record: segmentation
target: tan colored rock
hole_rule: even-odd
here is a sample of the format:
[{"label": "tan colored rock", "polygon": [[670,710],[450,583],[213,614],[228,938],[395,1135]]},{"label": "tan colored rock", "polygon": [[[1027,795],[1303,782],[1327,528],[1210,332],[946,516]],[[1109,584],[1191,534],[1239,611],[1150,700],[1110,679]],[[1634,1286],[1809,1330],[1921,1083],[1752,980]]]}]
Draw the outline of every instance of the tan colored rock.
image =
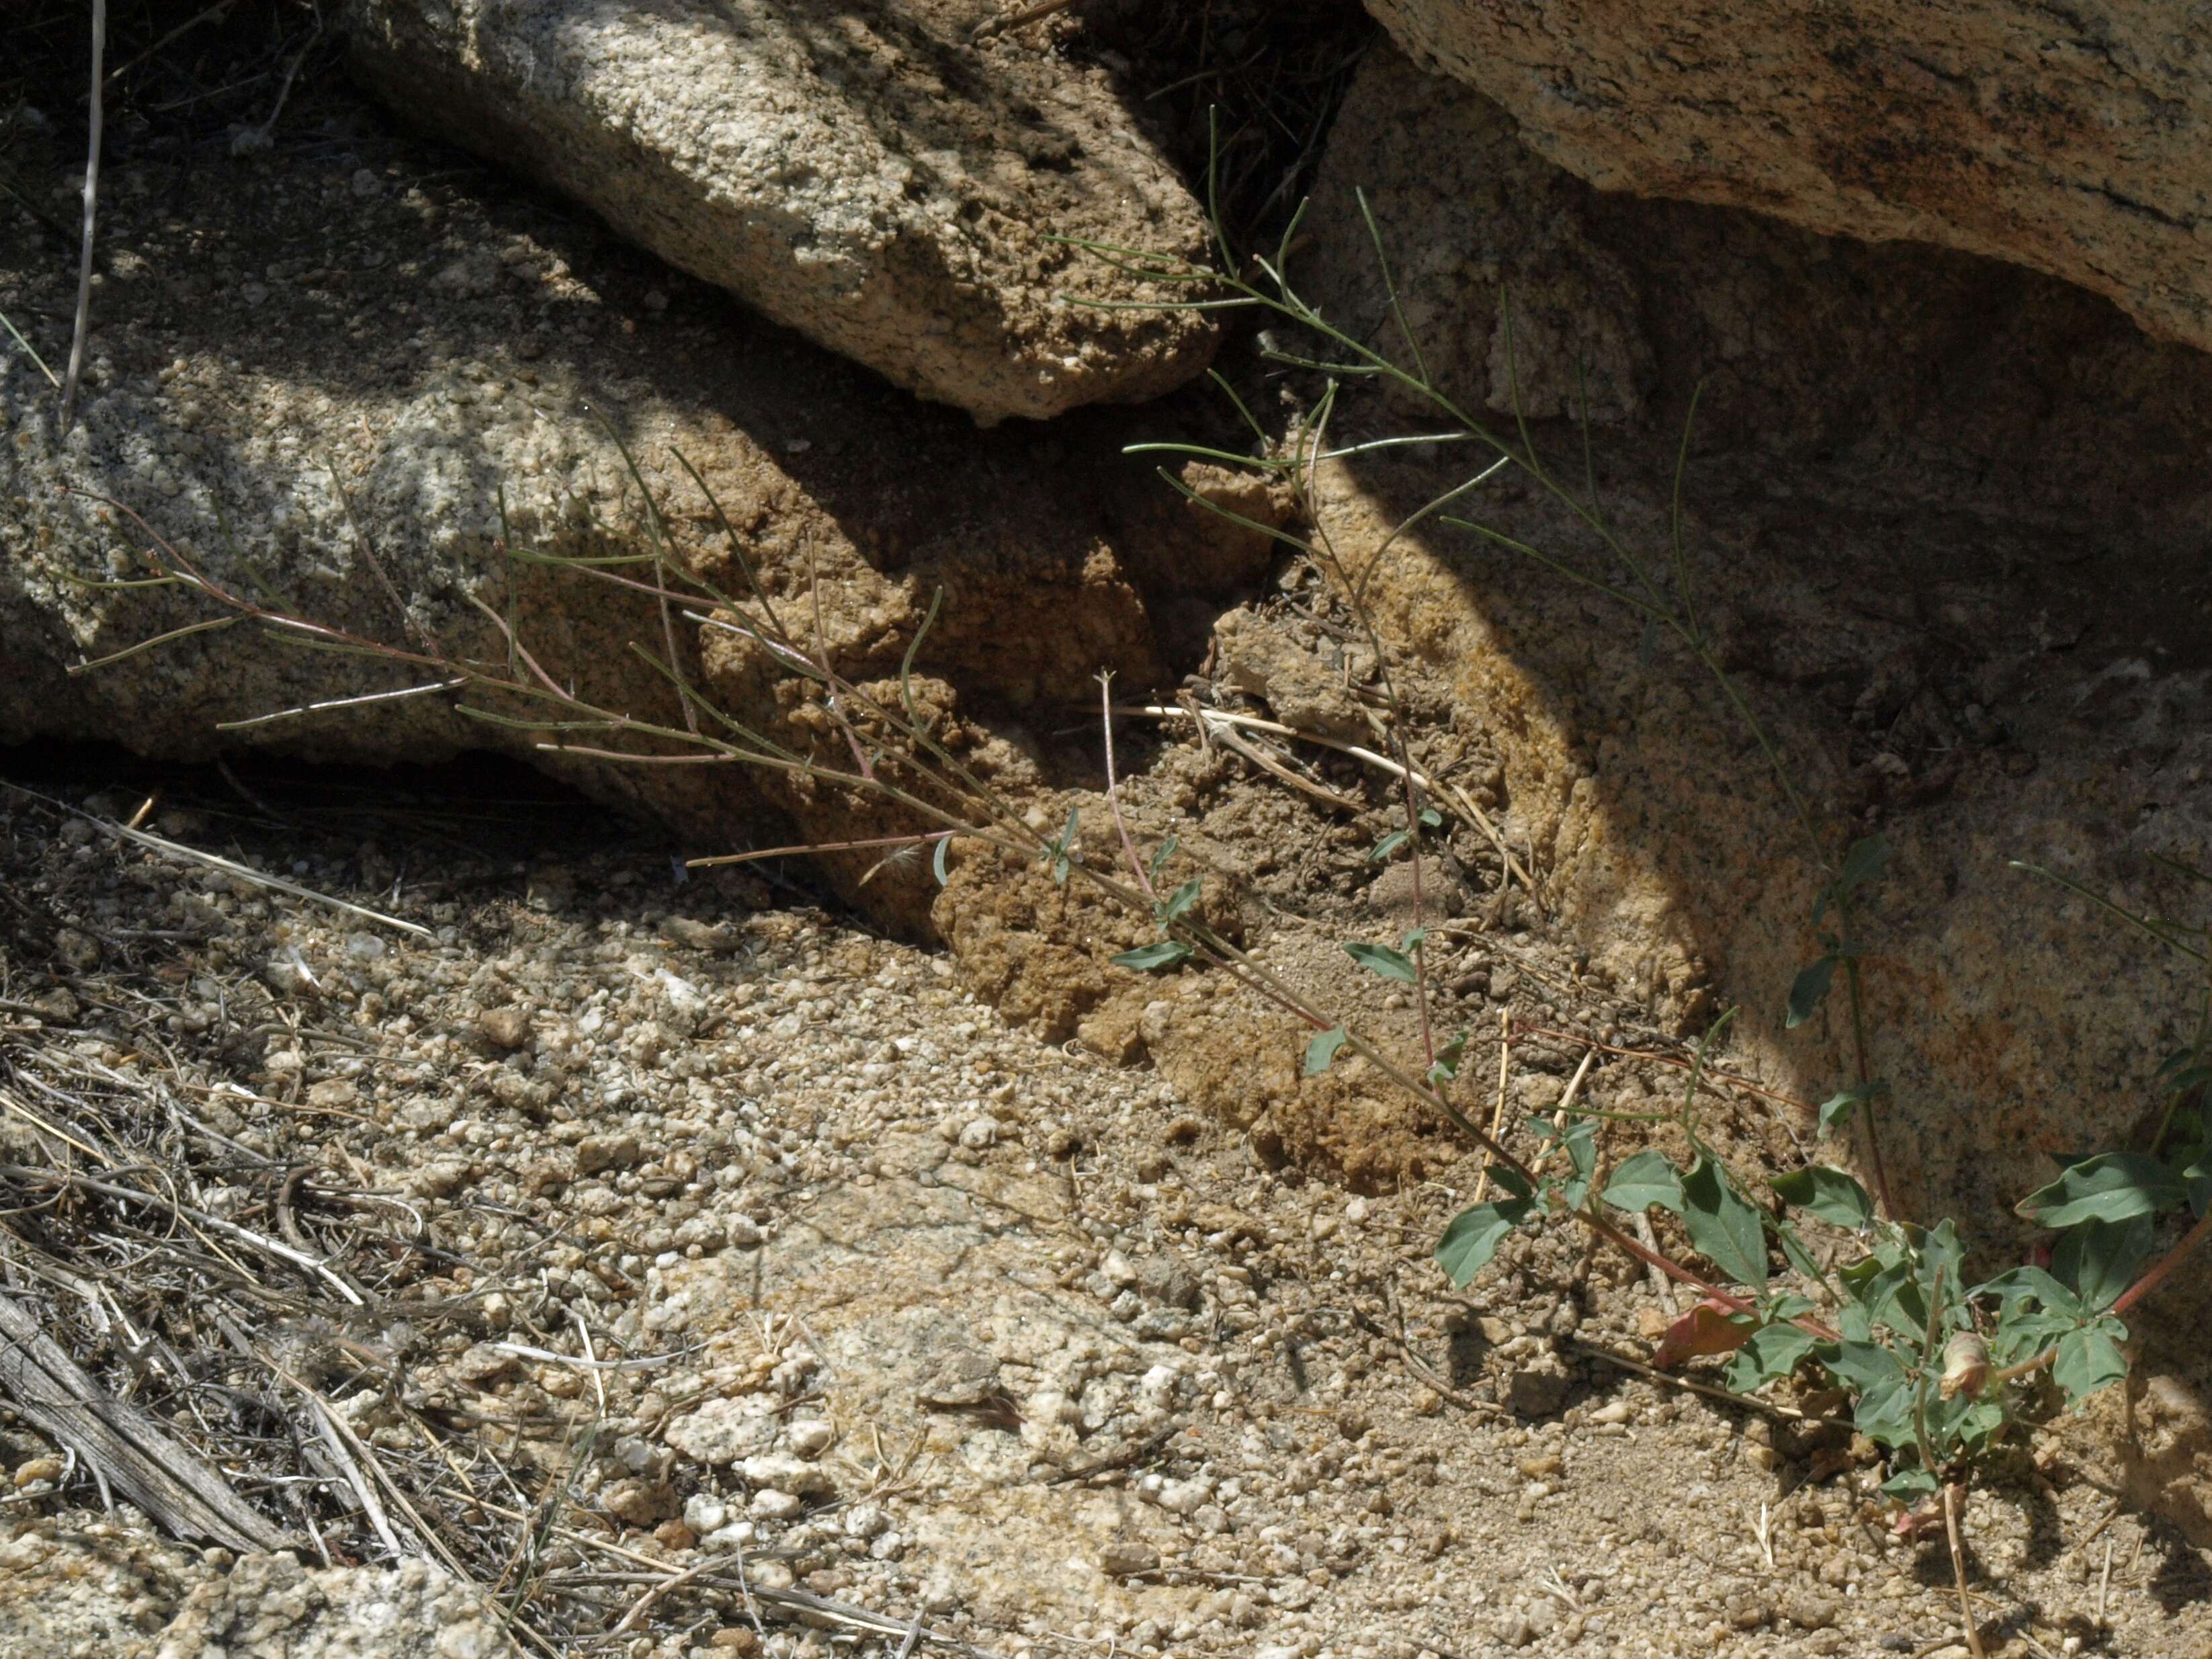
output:
[{"label": "tan colored rock", "polygon": [[2014,262],[2106,295],[2155,337],[2212,345],[2212,36],[2191,0],[2099,0],[2058,9],[2021,0],[1779,6],[1711,0],[1662,8],[1632,0],[1527,0],[1477,6],[1433,0],[1370,0],[1370,8],[1411,52],[1495,100],[1521,122],[1534,149],[1601,189],[1757,210],[1825,233],[1932,243]]},{"label": "tan colored rock", "polygon": [[1052,239],[1066,236],[1195,257],[1206,245],[1200,211],[1165,161],[1136,131],[1106,76],[1005,36],[972,37],[1000,11],[992,0],[890,0],[830,11],[784,0],[670,0],[648,7],[356,0],[348,8],[354,61],[361,74],[407,118],[580,200],[630,239],[898,385],[993,422],[1011,416],[1044,417],[1085,403],[1149,398],[1197,374],[1211,356],[1216,331],[1202,314],[1083,308],[1068,301],[1123,301],[1164,295]]},{"label": "tan colored rock", "polygon": [[[2106,1455],[2120,1464],[2129,1498],[2179,1525],[2200,1547],[2212,1543],[2212,1413],[2201,1379],[2185,1377],[2171,1370],[2153,1370],[2099,1396],[2091,1420],[2106,1438]],[[2204,1297],[2200,1286],[2195,1297],[2198,1322],[2187,1328],[2201,1337]],[[2122,1399],[2123,1392],[2135,1395],[2130,1411]]]},{"label": "tan colored rock", "polygon": [[[1685,568],[1704,638],[1784,754],[1826,848],[1879,830],[1894,854],[1863,917],[1874,1071],[1891,1085],[1884,1146],[1901,1208],[1927,1220],[1953,1214],[2000,1266],[2019,1237],[2012,1204],[2051,1177],[2054,1151],[2135,1143],[2159,1059],[2188,1037],[2193,968],[2011,862],[2041,863],[2140,911],[2200,914],[2200,896],[2153,856],[2202,863],[2208,769],[2198,614],[2174,605],[2212,520],[2212,500],[2193,460],[2212,445],[2212,359],[2150,341],[2101,301],[2053,282],[1942,250],[1825,238],[1749,214],[1607,195],[1474,141],[1497,118],[1387,52],[1370,58],[1340,118],[1310,223],[1344,225],[1353,185],[1366,187],[1396,270],[1449,272],[1457,259],[1512,270],[1516,232],[1545,260],[1586,256],[1627,287],[1565,340],[1633,328],[1653,371],[1641,416],[1600,431],[1593,445],[1599,498],[1619,540],[1674,606],[1669,489],[1692,387],[1705,382],[1685,487]],[[1504,764],[1509,835],[1537,872],[1539,905],[1589,952],[1597,981],[1695,1031],[1726,1001],[1763,1077],[1802,1102],[1820,1102],[1849,1078],[1850,1033],[1840,999],[1795,1032],[1781,1018],[1790,981],[1817,954],[1808,843],[1759,750],[1708,672],[1672,634],[1530,559],[1433,521],[1391,543],[1395,526],[1482,464],[1473,445],[1382,452],[1323,468],[1319,501],[1328,538],[1356,573],[1389,542],[1369,586],[1385,638],[1452,682],[1457,709],[1495,741]],[[1613,585],[1639,580],[1560,497],[1519,476],[1465,497],[1455,509]],[[1308,287],[1382,314],[1366,241],[1316,235]],[[1345,445],[1410,424],[1388,400],[1355,387],[1340,402],[1331,439]],[[1535,429],[1555,483],[1584,491],[1581,437],[1564,422]]]},{"label": "tan colored rock", "polygon": [[[1549,418],[1588,414],[1606,425],[1641,415],[1656,369],[1629,264],[1595,240],[1583,204],[1589,188],[1530,149],[1510,115],[1457,82],[1422,70],[1384,44],[1364,59],[1324,155],[1323,171],[1304,222],[1310,252],[1291,274],[1334,324],[1374,348],[1408,359],[1406,331],[1419,342],[1420,360],[1437,386],[1470,415]],[[1391,393],[1397,407],[1434,423],[1437,411],[1401,391]],[[1388,234],[1379,256],[1358,196],[1362,193]],[[1434,173],[1407,168],[1407,143],[1429,147]]]},{"label": "tan colored rock", "polygon": [[[1138,694],[1164,672],[1148,598],[1129,578],[1127,549],[1151,540],[1158,503],[1188,518],[1146,464],[1122,459],[1120,410],[981,430],[957,410],[927,405],[558,214],[510,211],[508,186],[451,170],[444,150],[400,143],[370,193],[306,149],[191,173],[151,152],[108,168],[102,234],[134,255],[134,279],[105,286],[76,431],[58,438],[53,392],[21,350],[0,354],[0,739],[94,738],[183,759],[253,745],[322,760],[436,762],[487,749],[526,758],[605,798],[643,805],[713,850],[794,838],[738,767],[617,768],[548,756],[549,732],[468,719],[424,665],[298,649],[252,623],[191,634],[85,673],[69,670],[224,613],[184,587],[94,588],[88,581],[146,574],[147,525],[233,592],[399,649],[510,662],[495,617],[508,614],[546,672],[610,708],[680,727],[677,700],[633,646],[699,667],[698,625],[623,591],[509,554],[647,556],[653,544],[640,492],[611,426],[662,507],[673,548],[729,592],[746,590],[732,538],[793,618],[811,626],[817,580],[825,642],[848,671],[892,676],[940,588],[945,603],[917,662],[948,710],[975,696],[1002,710],[1091,701],[1101,667]],[[69,284],[33,239],[0,237],[0,289],[42,304]],[[1217,588],[1251,574],[1251,550],[1192,538],[1176,563],[1179,590]],[[61,149],[36,134],[18,135],[21,166],[59,169]],[[808,823],[836,840],[846,802],[823,796]],[[169,258],[174,225],[205,240],[206,259]],[[495,273],[483,287],[430,280],[471,261]],[[976,739],[1015,757],[1023,739],[981,726]],[[413,689],[420,695],[339,708],[312,707]]]}]

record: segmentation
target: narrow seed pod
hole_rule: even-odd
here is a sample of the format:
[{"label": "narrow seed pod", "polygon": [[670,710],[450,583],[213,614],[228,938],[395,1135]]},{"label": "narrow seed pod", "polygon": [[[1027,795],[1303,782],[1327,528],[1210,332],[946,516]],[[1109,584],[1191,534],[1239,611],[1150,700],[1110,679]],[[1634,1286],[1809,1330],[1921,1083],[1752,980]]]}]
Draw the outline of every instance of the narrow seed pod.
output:
[{"label": "narrow seed pod", "polygon": [[1979,1395],[1989,1375],[1990,1358],[1986,1344],[1980,1336],[1972,1332],[1962,1332],[1951,1336],[1944,1349],[1944,1367],[1939,1388],[1940,1396],[1947,1401],[1963,1393],[1971,1398]]}]

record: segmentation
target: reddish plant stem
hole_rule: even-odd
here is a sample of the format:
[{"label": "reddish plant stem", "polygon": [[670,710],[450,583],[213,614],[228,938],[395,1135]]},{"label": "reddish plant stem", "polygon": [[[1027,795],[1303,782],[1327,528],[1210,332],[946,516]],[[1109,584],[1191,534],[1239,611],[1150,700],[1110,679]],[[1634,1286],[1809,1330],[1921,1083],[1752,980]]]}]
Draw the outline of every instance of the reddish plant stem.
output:
[{"label": "reddish plant stem", "polygon": [[2114,1303],[2112,1311],[2115,1316],[2123,1316],[2135,1305],[2160,1286],[2181,1264],[2185,1258],[2212,1233],[2212,1210],[2209,1208],[2172,1250],[2150,1267],[2141,1278]]},{"label": "reddish plant stem", "polygon": [[[2172,1250],[2154,1263],[2111,1306],[2112,1316],[2121,1317],[2163,1284],[2208,1237],[2212,1237],[2212,1209],[2208,1209]],[[2054,1346],[2025,1361],[1993,1374],[1989,1381],[1994,1384],[2012,1382],[2030,1375],[2054,1363],[2058,1351]]]}]

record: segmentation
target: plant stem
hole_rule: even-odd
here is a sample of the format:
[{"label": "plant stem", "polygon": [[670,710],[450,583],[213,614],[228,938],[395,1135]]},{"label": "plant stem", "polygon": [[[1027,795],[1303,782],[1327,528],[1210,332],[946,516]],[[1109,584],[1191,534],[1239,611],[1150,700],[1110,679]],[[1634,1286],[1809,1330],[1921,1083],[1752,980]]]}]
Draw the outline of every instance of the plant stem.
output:
[{"label": "plant stem", "polygon": [[82,194],[83,205],[80,270],[70,353],[66,368],[58,427],[61,436],[66,436],[73,425],[88,343],[94,259],[98,183],[103,129],[103,70],[107,19],[106,0],[93,0],[91,13],[91,70],[88,148]]},{"label": "plant stem", "polygon": [[2161,1285],[2181,1264],[2185,1258],[2212,1233],[2212,1210],[2209,1208],[2171,1251],[2151,1266],[2136,1282],[2114,1303],[2111,1312],[2116,1316],[2124,1316],[2129,1310]]},{"label": "plant stem", "polygon": [[[2153,1264],[2108,1310],[2113,1317],[2122,1317],[2158,1287],[2178,1269],[2190,1254],[2212,1235],[2212,1209],[2208,1209],[2172,1250]],[[2054,1346],[2027,1360],[1992,1374],[1989,1382],[1997,1384],[2016,1381],[2055,1363],[2057,1350]]]},{"label": "plant stem", "polygon": [[[1877,1198],[1886,1216],[1893,1220],[1900,1218],[1888,1181],[1876,1125],[1877,1106],[1869,1062],[1864,1005],[1858,959],[1854,955],[1844,959],[1847,998],[1851,1017],[1855,1072],[1863,1096],[1859,1106]],[[1850,927],[1846,912],[1845,928]]]},{"label": "plant stem", "polygon": [[[506,678],[446,655],[372,641],[252,603],[206,577],[124,504],[98,496],[133,520],[167,556],[168,567],[234,614],[267,623],[315,642],[399,665],[434,669],[476,686],[557,707],[586,726],[712,751],[708,757],[796,775],[892,802],[935,823],[937,830],[886,842],[935,840],[946,832],[974,836],[1012,856],[1032,854],[1050,844],[1005,800],[977,782],[920,726],[874,702],[836,669],[819,640],[811,658],[787,636],[773,640],[792,669],[823,686],[826,710],[858,754],[860,733],[848,707],[883,720],[914,747],[909,757],[924,781],[959,797],[961,787],[928,769],[932,760],[964,783],[984,821],[972,822],[921,798],[872,768],[846,773],[784,750],[744,750],[707,734],[601,710],[561,686],[521,646],[497,612],[480,605],[537,682]],[[1168,931],[1203,962],[1220,968],[1260,997],[1320,1031],[1340,1024],[1237,945],[1187,916],[1171,922]],[[1347,1028],[1346,1044],[1401,1089],[1449,1122],[1494,1162],[1534,1186],[1534,1172],[1431,1084],[1398,1063],[1368,1038]],[[1734,1312],[1756,1316],[1757,1307],[1637,1240],[1596,1213],[1595,1205],[1575,1216],[1597,1237]],[[1122,881],[1073,855],[1069,868],[1112,899],[1139,915],[1151,913],[1158,900],[1119,815],[1118,780],[1109,783],[1124,852],[1131,855],[1136,885]],[[1396,742],[1418,858],[1420,794],[1408,776],[1411,758],[1400,738]],[[1380,638],[1364,613],[1392,708],[1398,708]],[[1837,1331],[1808,1316],[1792,1322],[1821,1340],[1838,1340]],[[583,573],[631,588],[641,585],[611,573],[586,568]],[[608,760],[666,760],[676,757],[603,752]],[[504,722],[562,731],[576,721]],[[1110,744],[1110,686],[1101,686]],[[656,560],[655,576],[664,581],[673,562]],[[1326,556],[1341,582],[1346,573],[1333,554]]]},{"label": "plant stem", "polygon": [[1958,1487],[1954,1483],[1946,1483],[1942,1490],[1942,1502],[1949,1552],[1958,1594],[1964,1637],[1973,1659],[1986,1659],[1972,1612],[1966,1582],[1959,1514]]}]

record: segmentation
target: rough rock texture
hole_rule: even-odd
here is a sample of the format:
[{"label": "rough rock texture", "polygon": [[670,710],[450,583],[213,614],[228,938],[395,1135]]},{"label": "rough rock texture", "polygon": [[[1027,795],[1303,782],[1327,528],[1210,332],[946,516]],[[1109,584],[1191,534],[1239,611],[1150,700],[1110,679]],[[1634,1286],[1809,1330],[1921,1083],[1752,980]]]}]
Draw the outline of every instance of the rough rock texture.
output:
[{"label": "rough rock texture", "polygon": [[1009,416],[1047,416],[1085,402],[1143,400],[1188,380],[1210,357],[1215,331],[1201,315],[1077,308],[1066,301],[1138,300],[1144,287],[1049,238],[1066,235],[1190,256],[1203,249],[1202,218],[1186,189],[1132,124],[1103,70],[1083,70],[1012,38],[970,39],[1000,9],[989,0],[890,0],[830,9],[787,0],[663,0],[644,7],[576,0],[550,6],[356,0],[348,8],[355,63],[362,75],[408,118],[581,200],[629,238],[902,386],[994,422]]},{"label": "rough rock texture", "polygon": [[[626,592],[504,553],[645,556],[624,574],[650,576],[652,539],[630,455],[659,503],[676,554],[742,592],[730,534],[769,586],[811,625],[808,582],[819,580],[825,635],[846,667],[892,672],[940,587],[945,602],[916,666],[1012,716],[1041,702],[1085,701],[1102,666],[1139,691],[1164,672],[1146,587],[1160,594],[1181,651],[1200,651],[1211,612],[1194,597],[1249,585],[1266,568],[1266,541],[1196,511],[1117,453],[1119,411],[1077,411],[1054,427],[981,431],[954,410],[928,408],[486,174],[453,172],[449,153],[398,137],[340,83],[302,96],[344,148],[325,155],[291,148],[180,169],[169,153],[118,142],[103,182],[106,247],[86,392],[75,432],[57,440],[52,392],[20,350],[0,358],[0,741],[94,735],[180,757],[252,742],[325,759],[432,761],[475,748],[531,755],[544,734],[463,718],[447,693],[295,716],[224,736],[216,723],[437,682],[434,672],[286,647],[251,624],[192,635],[80,675],[66,670],[223,613],[180,588],[92,588],[87,580],[143,576],[145,537],[125,513],[61,487],[112,496],[236,593],[402,649],[507,660],[492,613],[508,614],[546,672],[609,707],[675,726],[682,714],[635,643],[697,665],[696,624]],[[557,768],[599,793],[635,799],[726,844],[763,818],[737,768],[582,769]],[[51,359],[64,356],[69,270],[31,236],[0,240],[0,311],[63,319],[64,343],[38,336]],[[35,131],[15,135],[18,164],[64,166]],[[1265,516],[1237,480],[1194,477]],[[680,452],[712,490],[720,514],[675,458]]]},{"label": "rough rock texture", "polygon": [[[1419,343],[1421,363],[1437,387],[1471,415],[1524,413],[1536,420],[1580,415],[1607,425],[1641,414],[1655,370],[1634,276],[1624,260],[1590,238],[1585,185],[1530,151],[1511,116],[1456,82],[1418,70],[1385,44],[1370,51],[1325,152],[1324,175],[1308,216],[1310,254],[1291,271],[1329,320],[1371,347],[1405,357],[1407,332]],[[1354,192],[1362,191],[1395,234],[1378,252]],[[1430,177],[1407,168],[1404,145],[1439,139]],[[1435,416],[1417,397],[1396,390],[1393,401],[1409,414]]]},{"label": "rough rock texture", "polygon": [[1497,100],[1522,123],[1530,144],[1557,164],[1607,190],[1755,209],[1828,234],[1934,243],[2015,262],[2111,297],[2154,336],[2212,347],[2212,37],[2194,0],[2102,0],[2059,8],[2018,0],[1946,0],[1936,4],[1751,5],[1729,0],[1658,8],[1633,0],[1518,0],[1479,6],[1438,0],[1370,0],[1370,8],[1408,49]]},{"label": "rough rock texture", "polygon": [[22,1527],[0,1545],[0,1651],[17,1659],[387,1659],[400,1654],[428,1659],[506,1659],[516,1651],[496,1613],[480,1593],[419,1560],[392,1568],[307,1568],[293,1555],[197,1555],[150,1536],[142,1519],[126,1516],[81,1526]]},{"label": "rough rock texture", "polygon": [[[2100,1449],[2118,1469],[2128,1500],[2171,1522],[2200,1547],[2212,1547],[2212,1417],[2202,1377],[2145,1367],[2126,1386],[2097,1397],[2088,1414],[2088,1431],[2105,1443]],[[2201,1322],[2193,1328],[2201,1335]]]},{"label": "rough rock texture", "polygon": [[[2141,914],[2201,917],[2203,892],[2158,860],[2203,867],[2212,839],[2212,674],[2202,552],[2212,519],[2201,459],[2212,446],[2212,359],[2145,337],[2103,301],[2045,278],[1945,251],[1831,240],[1746,213],[1603,194],[1512,149],[1504,114],[1387,51],[1370,58],[1334,133],[1314,213],[1308,283],[1384,345],[1389,307],[1351,191],[1364,187],[1433,368],[1496,406],[1494,289],[1527,271],[1556,318],[1520,365],[1522,388],[1571,386],[1577,345],[1591,342],[1601,386],[1648,363],[1641,415],[1594,434],[1597,495],[1624,545],[1669,597],[1669,491],[1692,386],[1704,385],[1684,486],[1689,586],[1712,647],[1778,743],[1827,844],[1878,830],[1894,854],[1863,917],[1873,1071],[1893,1090],[1881,1109],[1887,1167],[1905,1212],[1957,1218],[1993,1268],[2019,1258],[2014,1201],[2051,1176],[2053,1152],[2142,1144],[2163,1103],[2151,1073],[2194,1032],[2202,969],[2012,861],[2044,865]],[[1796,1032],[1782,1029],[1788,987],[1820,950],[1809,923],[1819,879],[1767,762],[1692,654],[1622,606],[1498,546],[1427,524],[1395,543],[1370,583],[1384,635],[1451,682],[1460,713],[1488,732],[1504,764],[1513,834],[1526,836],[1545,907],[1589,957],[1589,979],[1671,1009],[1680,1030],[1702,1029],[1725,1000],[1741,1010],[1730,1035],[1783,1092],[1817,1103],[1850,1077],[1850,1035],[1839,996]],[[2202,1533],[2207,1279],[2180,1274],[2144,1311],[2158,1379],[2139,1448],[2116,1431],[2106,1445],[2138,1498]],[[1321,516],[1355,572],[1410,512],[1479,465],[1400,449],[1324,469]],[[1459,502],[1466,515],[1615,583],[1631,574],[1552,494],[1518,477]],[[1344,445],[1404,422],[1385,398],[1343,403],[1331,437]],[[1535,434],[1565,488],[1583,489],[1582,438],[1564,422]],[[1809,1107],[1793,1131],[1815,1146]]]},{"label": "rough rock texture", "polygon": [[[2035,860],[2140,908],[2195,914],[2186,882],[2159,872],[2154,854],[2201,863],[2211,825],[2199,555],[2212,504],[2193,459],[2212,439],[2212,362],[2148,341],[2101,301],[1955,253],[1828,240],[1746,214],[1601,195],[1529,161],[1500,167],[1498,117],[1389,53],[1368,64],[1337,129],[1314,216],[1313,285],[1380,317],[1379,288],[1348,198],[1364,184],[1417,312],[1467,285],[1474,341],[1444,362],[1481,362],[1485,291],[1464,270],[1513,266],[1510,229],[1523,226],[1540,260],[1585,246],[1618,296],[1559,339],[1626,340],[1655,369],[1646,418],[1598,437],[1600,495],[1632,552],[1666,564],[1668,486],[1690,387],[1708,376],[1686,483],[1690,585],[1716,648],[1778,738],[1826,836],[1881,830],[1897,854],[1868,920],[1876,1071],[1895,1087],[1888,1162],[1906,1207],[1999,1224],[2062,1147],[2124,1143],[2151,1103],[2148,1074],[2193,1019],[2191,966],[2008,864]],[[1427,525],[1395,544],[1371,584],[1387,633],[1451,678],[1465,713],[1491,731],[1504,759],[1516,830],[1528,836],[1546,901],[1614,983],[1668,996],[1686,1029],[1702,1024],[1724,994],[1792,1094],[1818,1101],[1840,1080],[1846,1032],[1833,1013],[1785,1036],[1778,1020],[1790,979],[1814,954],[1806,844],[1757,750],[1695,661],[1628,611],[1505,550]],[[1326,471],[1324,517],[1353,567],[1413,507],[1464,474],[1401,449]],[[1522,480],[1466,499],[1470,514],[1616,580],[1626,575],[1547,494]],[[1334,435],[1346,441],[1395,418],[1378,399],[1351,401]],[[1581,488],[1580,441],[1556,428],[1538,440],[1573,488]],[[1529,378],[1549,386],[1572,369],[1546,347]]]},{"label": "rough rock texture", "polygon": [[17,1659],[76,1659],[79,1654],[125,1655],[138,1652],[161,1630],[191,1584],[209,1575],[190,1552],[155,1537],[143,1520],[136,1526],[111,1523],[81,1529],[25,1527],[0,1541],[0,1649]]}]

